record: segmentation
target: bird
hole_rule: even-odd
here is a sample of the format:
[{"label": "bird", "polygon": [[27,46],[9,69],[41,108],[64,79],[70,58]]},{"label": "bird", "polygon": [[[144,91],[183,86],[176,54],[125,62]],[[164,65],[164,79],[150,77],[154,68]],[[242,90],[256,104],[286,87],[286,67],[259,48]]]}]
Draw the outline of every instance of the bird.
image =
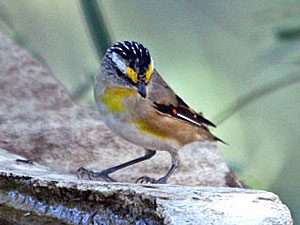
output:
[{"label": "bird", "polygon": [[210,133],[208,126],[215,127],[217,126],[205,118],[202,113],[198,113],[187,105],[172,89],[163,79],[157,71],[155,67],[154,61],[148,49],[139,42],[133,41],[122,41],[114,44],[108,49],[94,78],[94,96],[101,118],[109,129],[119,136],[128,141],[145,149],[145,154],[140,157],[113,167],[97,172],[80,167],[77,172],[82,175],[87,173],[89,177],[98,177],[110,182],[117,182],[109,175],[116,171],[151,158],[156,154],[156,151],[166,151],[170,153],[171,157],[171,167],[165,175],[158,179],[151,178],[145,175],[136,180],[137,183],[148,183],[165,184],[178,166],[180,161],[178,152],[181,147],[192,142],[199,142],[208,141],[215,142],[219,141],[225,143],[225,142]]}]

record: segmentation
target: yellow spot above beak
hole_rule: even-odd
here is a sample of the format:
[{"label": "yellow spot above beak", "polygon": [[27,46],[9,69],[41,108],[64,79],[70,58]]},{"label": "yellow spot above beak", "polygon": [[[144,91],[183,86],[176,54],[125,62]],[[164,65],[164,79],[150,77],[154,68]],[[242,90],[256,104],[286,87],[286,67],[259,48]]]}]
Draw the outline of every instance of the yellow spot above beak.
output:
[{"label": "yellow spot above beak", "polygon": [[126,71],[129,78],[135,83],[137,83],[138,79],[138,75],[133,69],[128,66],[127,65]]},{"label": "yellow spot above beak", "polygon": [[150,80],[151,76],[153,72],[153,68],[152,64],[149,64],[149,67],[147,71],[146,72],[146,82],[147,84]]}]

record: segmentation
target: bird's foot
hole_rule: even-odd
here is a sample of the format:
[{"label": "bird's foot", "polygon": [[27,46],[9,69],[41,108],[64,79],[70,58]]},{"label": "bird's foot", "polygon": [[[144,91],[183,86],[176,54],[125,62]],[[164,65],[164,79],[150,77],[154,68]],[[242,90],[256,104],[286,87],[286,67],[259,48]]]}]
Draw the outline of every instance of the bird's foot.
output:
[{"label": "bird's foot", "polygon": [[32,166],[33,162],[33,161],[29,159],[16,159],[16,162],[21,163],[27,164],[31,164]]},{"label": "bird's foot", "polygon": [[167,183],[167,179],[168,178],[164,177],[157,179],[151,178],[147,176],[143,176],[139,178],[136,181],[136,183],[145,184],[165,184]]},{"label": "bird's foot", "polygon": [[83,167],[80,167],[77,171],[77,177],[80,179],[84,178],[84,175],[87,175],[90,180],[92,180],[92,178],[101,178],[105,180],[105,181],[112,182],[118,182],[107,175],[109,174],[103,171],[99,172],[95,172],[91,170],[88,170]]}]

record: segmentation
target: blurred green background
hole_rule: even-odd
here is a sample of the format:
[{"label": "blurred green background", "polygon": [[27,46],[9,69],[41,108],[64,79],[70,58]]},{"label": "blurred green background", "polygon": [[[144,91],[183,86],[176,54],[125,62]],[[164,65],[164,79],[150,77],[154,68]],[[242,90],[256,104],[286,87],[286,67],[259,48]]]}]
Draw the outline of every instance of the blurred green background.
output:
[{"label": "blurred green background", "polygon": [[128,0],[92,1],[50,0],[0,0],[0,27],[18,43],[29,50],[37,58],[44,63],[67,88],[78,103],[95,107],[92,94],[92,78],[98,67],[105,48],[113,41],[132,40],[139,41],[149,48],[154,59],[156,67],[163,77],[188,104],[219,125],[213,132],[231,145],[219,145],[231,166],[237,173],[240,179],[253,188],[271,191],[279,195],[283,202],[289,206],[296,224],[300,224],[300,61],[300,0],[293,0],[245,0],[237,1],[215,0],[190,1]]}]

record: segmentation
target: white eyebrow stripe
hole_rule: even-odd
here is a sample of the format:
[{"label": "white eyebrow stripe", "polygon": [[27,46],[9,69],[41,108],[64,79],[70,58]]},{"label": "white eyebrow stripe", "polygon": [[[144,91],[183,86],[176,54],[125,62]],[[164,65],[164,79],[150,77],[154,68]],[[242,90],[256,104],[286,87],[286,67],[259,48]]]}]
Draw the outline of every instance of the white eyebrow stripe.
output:
[{"label": "white eyebrow stripe", "polygon": [[124,62],[122,61],[117,53],[113,52],[112,55],[112,61],[116,64],[118,68],[122,73],[126,74],[126,66]]},{"label": "white eyebrow stripe", "polygon": [[151,63],[152,66],[153,71],[155,68],[155,64],[153,59],[150,55],[151,59],[150,65]]}]

